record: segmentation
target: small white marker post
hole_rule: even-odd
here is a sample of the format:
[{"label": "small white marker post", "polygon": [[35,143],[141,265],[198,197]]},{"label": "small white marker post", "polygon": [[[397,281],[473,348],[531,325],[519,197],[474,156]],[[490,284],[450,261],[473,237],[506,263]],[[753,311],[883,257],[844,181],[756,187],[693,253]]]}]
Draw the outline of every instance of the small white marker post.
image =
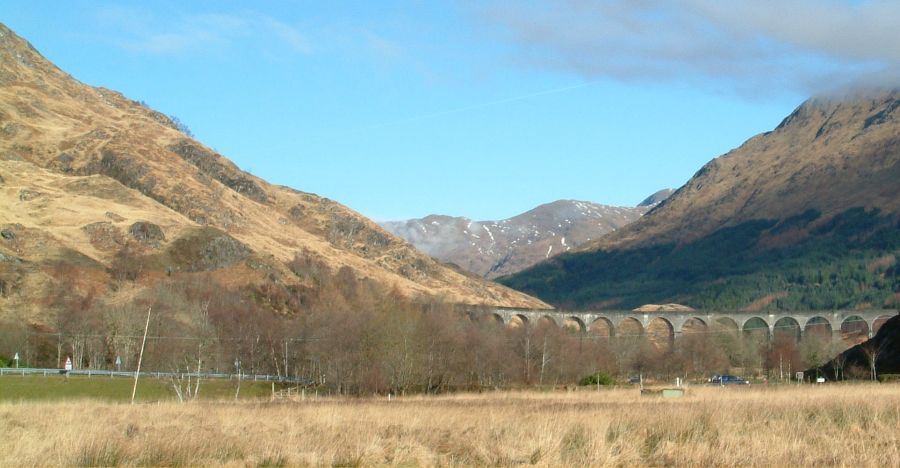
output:
[{"label": "small white marker post", "polygon": [[16,363],[16,368],[19,368],[19,354],[20,353],[16,352],[14,358],[14,359]]}]

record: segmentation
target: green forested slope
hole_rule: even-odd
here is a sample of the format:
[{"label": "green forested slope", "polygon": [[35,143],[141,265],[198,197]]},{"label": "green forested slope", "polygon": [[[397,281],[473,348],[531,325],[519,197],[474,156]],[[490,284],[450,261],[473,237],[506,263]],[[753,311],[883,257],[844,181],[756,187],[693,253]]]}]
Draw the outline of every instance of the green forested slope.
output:
[{"label": "green forested slope", "polygon": [[896,307],[900,301],[900,275],[896,260],[900,255],[900,220],[895,216],[882,214],[876,209],[853,208],[826,220],[814,209],[783,220],[752,220],[718,230],[698,240],[680,245],[672,243],[618,250],[604,250],[562,255],[525,272],[499,279],[502,283],[563,307],[582,308],[632,308],[648,303],[678,302],[698,308],[740,309],[744,307],[790,309],[826,309],[856,307]]}]

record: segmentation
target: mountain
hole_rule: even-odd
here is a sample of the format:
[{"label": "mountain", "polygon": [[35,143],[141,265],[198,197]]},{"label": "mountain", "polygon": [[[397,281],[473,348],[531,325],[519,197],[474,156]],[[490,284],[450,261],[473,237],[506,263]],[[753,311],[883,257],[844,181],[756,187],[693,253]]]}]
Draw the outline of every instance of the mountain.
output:
[{"label": "mountain", "polygon": [[557,304],[590,308],[631,307],[646,303],[676,302],[699,308],[799,308],[894,307],[900,300],[900,281],[896,262],[900,250],[900,90],[886,90],[813,98],[803,103],[773,130],[751,138],[738,148],[706,164],[686,184],[635,223],[521,273],[501,279],[503,283]]},{"label": "mountain", "polygon": [[49,288],[74,282],[73,288],[111,296],[133,294],[110,285],[119,273],[129,278],[140,289],[167,275],[206,272],[225,286],[259,291],[278,287],[311,286],[317,279],[296,265],[313,262],[333,272],[342,271],[358,280],[372,281],[410,297],[439,297],[454,303],[543,308],[543,302],[502,286],[465,275],[440,264],[362,216],[329,199],[269,183],[238,168],[231,161],[183,133],[176,121],[112,90],[84,85],[60,70],[4,25],[0,26],[0,207],[0,306],[5,315],[16,310],[44,314]]},{"label": "mountain", "polygon": [[492,278],[517,272],[620,228],[637,219],[670,193],[664,190],[656,193],[638,207],[616,207],[575,200],[561,200],[542,205],[514,217],[498,221],[474,221],[468,218],[433,215],[418,219],[380,223],[384,228],[411,243],[421,251],[441,261],[454,264],[465,270],[487,278]]},{"label": "mountain", "polygon": [[808,379],[821,375],[831,381],[842,380],[849,378],[864,380],[871,379],[872,366],[874,365],[877,377],[883,374],[900,374],[900,316],[894,316],[886,321],[873,337],[844,351],[822,366],[804,371]]},{"label": "mountain", "polygon": [[663,189],[656,192],[642,201],[637,207],[654,207],[672,195],[676,191],[673,189],[666,188],[668,189]]}]

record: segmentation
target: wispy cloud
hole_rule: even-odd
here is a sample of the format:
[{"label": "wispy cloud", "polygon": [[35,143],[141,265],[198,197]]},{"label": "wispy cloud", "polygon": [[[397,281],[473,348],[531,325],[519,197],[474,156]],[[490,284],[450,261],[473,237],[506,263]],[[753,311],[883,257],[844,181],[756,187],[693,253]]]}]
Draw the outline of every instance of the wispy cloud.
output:
[{"label": "wispy cloud", "polygon": [[262,16],[258,18],[260,22],[271,32],[297,52],[307,54],[312,52],[312,47],[308,38],[297,29],[287,24],[270,17]]},{"label": "wispy cloud", "polygon": [[261,38],[285,45],[293,52],[303,54],[311,53],[313,48],[308,38],[300,29],[270,16],[252,12],[241,14],[223,13],[184,14],[174,13],[171,17],[159,18],[147,11],[139,9],[114,6],[103,9],[96,15],[102,25],[119,30],[117,44],[122,48],[135,52],[165,55],[181,55],[207,51],[214,48],[224,48],[249,38]]},{"label": "wispy cloud", "polygon": [[885,0],[856,2],[832,0],[797,0],[790,2],[758,0],[621,0],[593,1],[583,0],[522,2],[501,0],[481,10],[482,16],[502,29],[515,45],[515,60],[530,66],[571,71],[593,79],[603,77],[626,81],[685,82],[697,85],[725,87],[747,93],[814,92],[859,80],[876,80],[888,84],[900,76],[900,2]]}]

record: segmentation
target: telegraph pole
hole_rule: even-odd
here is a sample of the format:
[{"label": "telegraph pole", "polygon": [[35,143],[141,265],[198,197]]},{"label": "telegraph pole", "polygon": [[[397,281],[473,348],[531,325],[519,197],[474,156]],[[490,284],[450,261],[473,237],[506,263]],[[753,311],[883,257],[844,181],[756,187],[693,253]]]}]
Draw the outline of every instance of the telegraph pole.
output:
[{"label": "telegraph pole", "polygon": [[136,393],[136,389],[138,381],[140,369],[141,368],[142,358],[145,346],[147,334],[149,326],[150,317],[152,306],[148,307],[148,311],[142,343],[139,355],[139,359],[137,364],[137,368],[135,372],[135,377],[131,399],[131,404],[133,405]]}]

